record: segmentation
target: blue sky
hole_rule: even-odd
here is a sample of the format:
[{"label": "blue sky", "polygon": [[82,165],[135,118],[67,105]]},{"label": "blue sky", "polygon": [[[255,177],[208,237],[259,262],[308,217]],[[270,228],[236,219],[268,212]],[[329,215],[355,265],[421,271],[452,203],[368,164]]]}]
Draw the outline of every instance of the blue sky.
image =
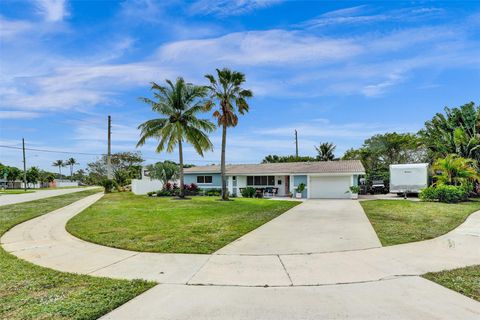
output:
[{"label": "blue sky", "polygon": [[[294,154],[293,131],[298,130],[301,155],[315,155],[314,145],[327,141],[337,144],[336,156],[341,156],[346,149],[360,146],[364,139],[376,133],[391,132],[414,132],[445,106],[457,106],[470,101],[480,102],[480,2],[474,1],[307,1],[210,0],[188,1],[67,1],[57,0],[15,1],[3,0],[0,5],[0,145],[20,147],[22,136],[26,139],[27,147],[67,152],[72,154],[27,151],[27,164],[55,171],[51,166],[52,161],[72,156],[79,160],[82,167],[106,151],[106,115],[111,114],[113,123],[113,151],[134,151],[138,136],[137,125],[156,115],[137,98],[150,95],[149,82],[182,77],[196,84],[206,84],[204,74],[214,72],[215,67],[227,67],[244,72],[247,78],[246,87],[252,89],[255,96],[250,102],[251,112],[240,119],[239,125],[228,132],[227,159],[230,163],[257,163],[267,154]],[[220,133],[212,134],[215,150],[201,158],[190,148],[185,149],[187,162],[199,164],[219,162]],[[148,163],[166,159],[177,160],[177,154],[155,154],[153,141],[139,149]],[[21,151],[14,149],[0,148],[0,162],[21,167]]]}]

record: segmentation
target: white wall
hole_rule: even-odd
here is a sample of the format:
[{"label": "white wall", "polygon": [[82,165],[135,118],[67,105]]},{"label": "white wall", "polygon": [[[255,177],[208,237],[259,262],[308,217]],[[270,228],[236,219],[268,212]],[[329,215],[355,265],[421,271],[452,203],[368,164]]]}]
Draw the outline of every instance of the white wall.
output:
[{"label": "white wall", "polygon": [[145,178],[141,180],[137,179],[132,179],[131,184],[132,188],[132,192],[137,195],[143,195],[148,193],[149,192],[154,191],[161,190],[163,186],[162,182],[159,180],[152,180],[148,178]]},{"label": "white wall", "polygon": [[78,187],[78,182],[76,181],[64,180],[56,179],[55,182],[56,187]]}]

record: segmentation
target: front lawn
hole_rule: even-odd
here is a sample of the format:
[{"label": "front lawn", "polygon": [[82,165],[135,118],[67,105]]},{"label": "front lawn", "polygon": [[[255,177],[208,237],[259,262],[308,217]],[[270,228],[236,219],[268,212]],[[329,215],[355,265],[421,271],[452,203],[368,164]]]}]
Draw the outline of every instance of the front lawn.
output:
[{"label": "front lawn", "polygon": [[382,245],[386,246],[435,238],[452,230],[464,222],[469,215],[474,212],[480,210],[480,201],[474,200],[456,204],[449,204],[434,202],[417,202],[406,200],[374,200],[370,201],[362,201],[361,204],[367,215],[380,240]]},{"label": "front lawn", "polygon": [[[17,258],[0,248],[0,319],[96,319],[119,306],[153,286],[152,282],[118,280],[65,273],[38,266]],[[0,236],[8,230],[17,224],[65,206],[99,191],[98,189],[84,191],[23,203],[4,206],[0,206]]]},{"label": "front lawn", "polygon": [[480,302],[480,265],[478,265],[452,270],[433,273],[426,273],[423,277],[467,296]]},{"label": "front lawn", "polygon": [[194,197],[190,200],[175,200],[171,198],[151,198],[144,196],[138,196],[127,192],[108,194],[92,206],[70,220],[67,225],[67,230],[74,235],[82,239],[108,246],[137,251],[179,253],[212,253],[243,235],[276,217],[298,204],[300,202],[237,198],[232,201],[219,201],[217,197]]}]

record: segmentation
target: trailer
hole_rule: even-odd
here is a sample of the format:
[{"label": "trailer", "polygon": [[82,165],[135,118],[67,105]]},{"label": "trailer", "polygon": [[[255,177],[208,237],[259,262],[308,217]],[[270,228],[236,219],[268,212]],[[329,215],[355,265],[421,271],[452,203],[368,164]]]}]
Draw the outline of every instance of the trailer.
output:
[{"label": "trailer", "polygon": [[418,193],[424,188],[428,187],[429,177],[429,163],[419,163],[417,164],[398,164],[390,165],[390,193],[404,194],[411,193]]}]

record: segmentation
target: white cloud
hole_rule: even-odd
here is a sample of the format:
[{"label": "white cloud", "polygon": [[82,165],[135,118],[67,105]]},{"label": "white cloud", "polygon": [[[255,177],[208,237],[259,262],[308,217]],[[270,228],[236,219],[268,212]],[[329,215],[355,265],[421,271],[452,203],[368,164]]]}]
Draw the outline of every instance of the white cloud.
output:
[{"label": "white cloud", "polygon": [[41,116],[41,114],[34,112],[17,111],[13,111],[7,110],[9,111],[0,111],[0,119],[32,119]]},{"label": "white cloud", "polygon": [[191,14],[215,15],[220,16],[229,16],[240,15],[254,10],[268,7],[274,5],[278,3],[283,2],[283,0],[197,0],[190,6],[189,10]]},{"label": "white cloud", "polygon": [[361,46],[349,40],[313,36],[297,31],[275,30],[257,31],[231,33],[217,38],[197,40],[187,40],[175,42],[162,46],[158,52],[158,58],[167,63],[178,62],[199,62],[213,64],[256,65],[281,64],[296,64],[300,62],[314,62],[322,64],[347,58],[357,54],[361,51]]},{"label": "white cloud", "polygon": [[38,12],[43,16],[46,21],[53,22],[62,21],[69,13],[67,8],[67,4],[66,0],[36,0]]},{"label": "white cloud", "polygon": [[33,24],[27,21],[6,19],[0,15],[0,39],[4,40],[9,39],[11,39],[15,37],[19,34],[26,32],[32,29],[33,25]]}]

